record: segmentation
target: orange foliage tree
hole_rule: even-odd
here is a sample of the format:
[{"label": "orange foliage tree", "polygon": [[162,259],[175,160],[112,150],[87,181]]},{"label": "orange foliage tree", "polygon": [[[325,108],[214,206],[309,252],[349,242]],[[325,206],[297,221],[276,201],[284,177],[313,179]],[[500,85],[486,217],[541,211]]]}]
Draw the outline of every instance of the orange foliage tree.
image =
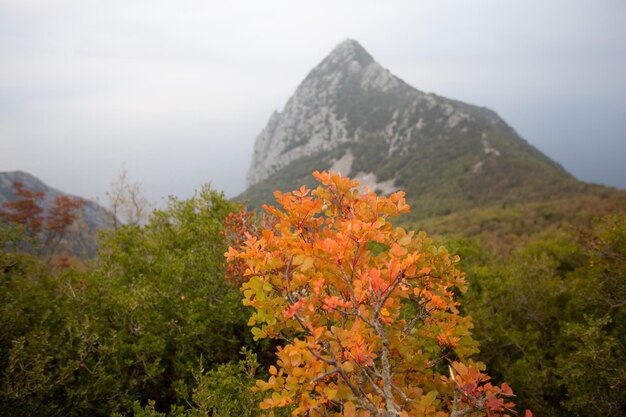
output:
[{"label": "orange foliage tree", "polygon": [[71,226],[77,221],[81,209],[86,202],[82,199],[69,197],[65,195],[60,195],[54,199],[46,217],[45,230],[46,234],[45,245],[50,253],[54,253],[60,243],[67,234]]},{"label": "orange foliage tree", "polygon": [[8,223],[19,224],[23,225],[27,232],[32,236],[37,235],[41,230],[43,223],[43,219],[42,215],[43,209],[39,204],[45,197],[44,192],[37,192],[26,189],[21,181],[13,181],[13,187],[15,194],[19,198],[13,201],[8,201],[1,204],[9,211],[0,211],[0,218]]},{"label": "orange foliage tree", "polygon": [[0,210],[0,220],[10,224],[19,224],[23,226],[28,234],[32,237],[43,235],[43,246],[50,260],[58,248],[59,244],[68,233],[71,227],[79,218],[81,209],[86,202],[79,198],[74,198],[64,195],[59,195],[52,200],[46,214],[40,204],[45,198],[45,193],[32,191],[25,188],[23,183],[19,181],[14,181],[13,186],[15,193],[19,198],[13,201],[5,202],[1,205],[8,211]]},{"label": "orange foliage tree", "polygon": [[274,408],[291,406],[293,415],[362,417],[371,416],[467,416],[473,413],[500,416],[515,413],[506,398],[513,395],[506,383],[499,387],[491,384],[481,365],[468,358],[478,350],[470,335],[471,320],[460,315],[453,291],[465,291],[465,276],[454,267],[459,258],[452,258],[445,248],[434,245],[424,232],[416,233],[392,226],[388,219],[409,210],[402,191],[383,198],[370,191],[360,192],[358,182],[332,173],[314,172],[321,185],[313,191],[303,187],[291,193],[274,193],[281,208],[263,207],[275,220],[271,227],[245,233],[245,239],[226,253],[227,260],[235,265],[244,265],[242,290],[245,304],[255,308],[250,320],[255,338],[276,338],[284,342],[278,349],[276,366],[270,367],[268,381],[257,381],[257,389],[268,393],[260,406],[272,417]]},{"label": "orange foliage tree", "polygon": [[[243,208],[241,211],[229,213],[224,220],[224,229],[223,233],[226,243],[229,247],[240,248],[251,236],[259,237],[262,230],[275,227],[275,220],[272,216],[265,214],[258,215],[257,213],[247,211]],[[245,261],[241,259],[228,259],[225,265],[225,277],[231,284],[238,287],[243,283],[245,272],[247,268]]]}]

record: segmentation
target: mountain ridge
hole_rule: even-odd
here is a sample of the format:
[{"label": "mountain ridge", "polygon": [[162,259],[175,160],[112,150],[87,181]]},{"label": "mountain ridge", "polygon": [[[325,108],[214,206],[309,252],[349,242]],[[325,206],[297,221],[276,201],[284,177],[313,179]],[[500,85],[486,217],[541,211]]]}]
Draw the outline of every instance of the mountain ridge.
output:
[{"label": "mountain ridge", "polygon": [[39,203],[44,210],[44,214],[50,209],[52,201],[57,197],[63,195],[74,199],[78,198],[84,201],[78,221],[82,225],[78,239],[74,242],[66,240],[66,246],[71,254],[89,257],[95,256],[97,246],[96,242],[98,231],[113,228],[112,213],[96,203],[85,198],[66,193],[48,185],[38,178],[31,174],[24,171],[14,171],[0,172],[0,210],[2,210],[2,203],[6,202],[15,201],[17,197],[14,191],[13,184],[17,181],[22,183],[25,189],[35,192],[44,192],[44,199]]},{"label": "mountain ridge", "polygon": [[349,39],[340,44],[308,74],[289,99],[281,112],[276,111],[257,138],[247,179],[249,188],[238,197],[255,206],[270,201],[273,189],[290,190],[302,183],[311,184],[310,173],[316,169],[330,169],[358,179],[365,185],[384,194],[403,188],[418,208],[418,216],[439,215],[460,209],[495,203],[508,204],[526,199],[543,199],[557,193],[575,192],[585,187],[560,165],[543,154],[525,140],[493,110],[418,90],[384,68],[356,41]]}]

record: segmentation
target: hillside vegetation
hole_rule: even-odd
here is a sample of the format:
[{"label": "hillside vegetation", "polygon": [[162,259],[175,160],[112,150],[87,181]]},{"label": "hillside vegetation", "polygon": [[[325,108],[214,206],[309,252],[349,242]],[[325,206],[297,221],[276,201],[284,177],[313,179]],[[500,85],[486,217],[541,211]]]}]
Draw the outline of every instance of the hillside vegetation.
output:
[{"label": "hillside vegetation", "polygon": [[[86,269],[52,268],[42,260],[26,252],[29,238],[23,227],[3,225],[0,262],[0,416],[52,415],[225,416],[234,415],[261,416],[262,394],[250,391],[258,379],[272,378],[275,343],[254,341],[247,325],[251,311],[242,306],[242,294],[225,279],[223,252],[228,248],[223,220],[239,207],[208,187],[190,201],[171,200],[168,209],[155,211],[147,225],[124,226],[103,234],[98,258]],[[498,217],[497,211],[471,212],[433,220],[453,229],[453,218],[465,219],[458,227],[469,237],[448,238],[445,244],[462,258],[458,266],[468,274],[469,290],[461,298],[463,316],[472,316],[474,336],[480,345],[480,357],[498,385],[506,381],[515,390],[518,409],[530,408],[538,415],[620,416],[624,411],[625,368],[623,364],[626,304],[626,216],[617,213],[591,222],[592,212],[568,228],[544,206],[536,206],[536,214],[526,217],[512,209],[507,216]],[[259,232],[272,223],[260,223],[248,216],[238,225]],[[516,235],[515,250],[501,251],[494,244]],[[370,247],[379,254],[384,245]],[[587,207],[592,208],[598,203],[591,199]],[[290,408],[276,410],[279,416]],[[490,221],[480,221],[480,213]]]},{"label": "hillside vegetation", "polygon": [[[43,209],[36,204],[49,190],[25,189],[0,201],[0,416],[229,416],[438,417],[534,415],[545,416],[626,416],[626,214],[626,191],[580,182],[524,140],[493,111],[414,89],[383,68],[355,41],[346,40],[309,73],[281,112],[275,112],[257,139],[246,191],[232,201],[207,186],[189,200],[170,199],[166,208],[154,211],[146,222],[133,214],[131,222],[100,233],[94,259],[58,262],[42,247],[78,235],[76,204]],[[136,190],[118,181],[119,192]]]}]

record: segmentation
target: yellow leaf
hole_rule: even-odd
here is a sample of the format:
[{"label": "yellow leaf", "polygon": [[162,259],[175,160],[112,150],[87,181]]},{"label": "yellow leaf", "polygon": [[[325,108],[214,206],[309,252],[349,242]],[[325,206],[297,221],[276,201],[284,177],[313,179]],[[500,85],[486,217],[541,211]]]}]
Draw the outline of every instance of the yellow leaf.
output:
[{"label": "yellow leaf", "polygon": [[292,263],[294,266],[301,265],[304,261],[306,258],[306,256],[301,254],[299,254],[293,257]]},{"label": "yellow leaf", "polygon": [[329,388],[325,390],[326,395],[328,398],[328,399],[332,400],[336,397],[337,393],[337,391],[338,390]]},{"label": "yellow leaf", "polygon": [[309,257],[306,257],[300,266],[300,270],[305,271],[306,271],[312,267],[314,263],[314,259]]}]

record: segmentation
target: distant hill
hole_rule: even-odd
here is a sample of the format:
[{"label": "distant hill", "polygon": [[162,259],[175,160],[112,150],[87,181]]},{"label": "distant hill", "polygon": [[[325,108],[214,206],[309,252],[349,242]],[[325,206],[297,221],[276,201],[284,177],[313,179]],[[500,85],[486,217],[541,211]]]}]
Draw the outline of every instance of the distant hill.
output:
[{"label": "distant hill", "polygon": [[314,184],[310,175],[313,170],[333,170],[357,179],[371,189],[384,194],[400,189],[404,190],[412,207],[412,221],[438,218],[429,225],[446,225],[446,216],[483,208],[483,215],[499,208],[521,207],[532,202],[539,205],[558,200],[558,208],[566,201],[586,196],[584,206],[610,209],[624,201],[625,193],[611,188],[580,182],[560,166],[523,139],[503,120],[491,110],[417,90],[383,68],[356,40],[346,40],[335,48],[300,84],[281,112],[275,112],[256,140],[251,165],[247,175],[248,189],[238,197],[253,207],[273,201],[272,190],[289,191],[302,184]]},{"label": "distant hill", "polygon": [[47,185],[39,179],[28,173],[21,171],[15,171],[11,172],[0,172],[0,206],[5,202],[10,201],[14,201],[19,198],[15,194],[13,185],[16,180],[23,184],[25,189],[36,192],[43,192],[45,196],[44,200],[40,204],[44,210],[48,210],[52,201],[58,196],[62,195],[66,195],[73,198],[82,198],[85,202],[82,208],[79,223],[79,231],[78,235],[73,237],[73,241],[68,241],[64,242],[64,246],[69,250],[70,254],[81,257],[89,257],[94,256],[97,246],[96,240],[98,231],[110,228],[112,227],[112,214],[104,208],[92,201],[79,197],[65,193]]}]

